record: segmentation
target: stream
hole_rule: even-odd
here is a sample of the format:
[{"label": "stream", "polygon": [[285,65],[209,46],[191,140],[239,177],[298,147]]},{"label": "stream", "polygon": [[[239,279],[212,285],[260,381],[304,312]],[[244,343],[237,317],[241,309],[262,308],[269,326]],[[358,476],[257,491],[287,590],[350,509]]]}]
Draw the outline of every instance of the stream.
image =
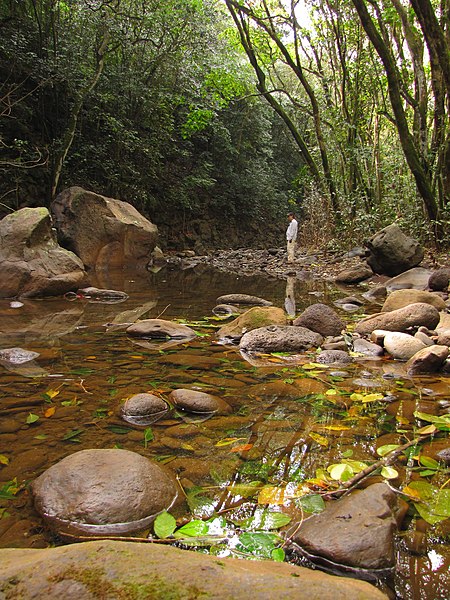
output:
[{"label": "stream", "polygon": [[[217,510],[241,519],[255,514],[263,500],[260,495],[233,495],[233,486],[264,484],[265,503],[297,520],[303,512],[294,494],[285,492],[347,456],[360,462],[377,460],[376,447],[403,442],[414,437],[415,411],[435,415],[437,400],[450,400],[448,380],[437,376],[408,379],[398,363],[390,360],[359,357],[349,367],[318,367],[314,362],[315,352],[299,357],[272,355],[258,361],[246,360],[235,346],[218,344],[216,330],[222,323],[211,319],[217,296],[230,293],[244,293],[258,296],[284,308],[287,283],[283,280],[227,274],[200,265],[192,269],[162,268],[158,273],[122,271],[100,275],[93,285],[127,292],[129,299],[116,303],[60,298],[22,301],[23,305],[13,309],[9,300],[0,300],[0,349],[19,347],[40,354],[33,361],[15,365],[1,362],[0,394],[2,415],[0,422],[0,547],[44,548],[60,542],[47,531],[34,509],[27,485],[49,466],[76,451],[91,448],[125,448],[167,465],[177,476],[189,499],[175,516],[210,515]],[[410,518],[397,540],[397,566],[394,584],[395,596],[404,600],[448,598],[450,587],[450,524],[448,519],[429,528],[423,520]],[[172,390],[185,387],[208,392],[227,400],[233,413],[202,420],[173,410],[151,426],[151,435],[121,420],[119,407],[130,395],[146,391],[165,398]],[[145,342],[127,337],[124,326],[140,319],[159,317],[188,324],[199,334],[193,341],[176,345]],[[357,286],[343,289],[327,282],[294,281],[296,313],[317,301],[333,306],[333,300],[365,290]],[[349,395],[377,393],[392,397],[390,403],[350,403]],[[354,314],[335,308],[347,323],[360,319],[364,309],[375,313],[377,306],[366,306]],[[400,475],[406,476],[407,464]]]}]

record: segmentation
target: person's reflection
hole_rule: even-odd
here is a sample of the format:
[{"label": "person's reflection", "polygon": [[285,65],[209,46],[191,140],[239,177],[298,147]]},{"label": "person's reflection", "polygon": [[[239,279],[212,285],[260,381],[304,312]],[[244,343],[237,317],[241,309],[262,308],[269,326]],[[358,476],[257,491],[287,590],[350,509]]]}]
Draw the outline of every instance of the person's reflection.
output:
[{"label": "person's reflection", "polygon": [[296,309],[295,298],[295,283],[296,279],[295,276],[288,276],[286,284],[285,301],[285,310],[289,318],[295,318]]}]

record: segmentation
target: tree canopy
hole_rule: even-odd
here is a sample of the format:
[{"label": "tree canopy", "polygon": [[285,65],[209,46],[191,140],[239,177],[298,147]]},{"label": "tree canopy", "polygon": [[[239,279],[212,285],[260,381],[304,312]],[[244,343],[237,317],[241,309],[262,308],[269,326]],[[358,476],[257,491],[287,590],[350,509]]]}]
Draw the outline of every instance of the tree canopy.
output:
[{"label": "tree canopy", "polygon": [[439,243],[447,242],[450,217],[450,158],[449,107],[450,91],[449,0],[178,0],[5,0],[0,7],[0,74],[1,214],[24,205],[48,204],[62,188],[76,184],[131,202],[169,234],[173,223],[182,228],[185,243],[195,239],[207,219],[219,226],[210,236],[211,245],[223,244],[223,223],[238,233],[228,241],[251,243],[247,225],[265,231],[292,207],[300,212],[313,238],[337,237],[355,242],[396,219],[412,233]]}]

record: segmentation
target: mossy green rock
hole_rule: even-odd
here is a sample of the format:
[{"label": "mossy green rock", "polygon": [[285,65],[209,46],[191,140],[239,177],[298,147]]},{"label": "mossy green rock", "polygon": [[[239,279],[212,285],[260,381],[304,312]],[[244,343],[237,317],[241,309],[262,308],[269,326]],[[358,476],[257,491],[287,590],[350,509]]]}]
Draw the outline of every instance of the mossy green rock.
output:
[{"label": "mossy green rock", "polygon": [[366,582],[334,576],[284,563],[225,559],[158,545],[110,541],[93,541],[68,546],[41,550],[6,549],[0,550],[0,597],[27,600],[42,598],[50,600],[95,600],[99,599],[124,600],[186,600],[209,599],[226,600],[246,598],[254,598],[260,600],[316,600],[381,600],[387,596]]},{"label": "mossy green rock", "polygon": [[274,307],[253,307],[242,314],[230,323],[223,326],[218,332],[219,339],[228,338],[238,340],[247,332],[262,327],[270,325],[287,325],[287,315],[283,309]]}]

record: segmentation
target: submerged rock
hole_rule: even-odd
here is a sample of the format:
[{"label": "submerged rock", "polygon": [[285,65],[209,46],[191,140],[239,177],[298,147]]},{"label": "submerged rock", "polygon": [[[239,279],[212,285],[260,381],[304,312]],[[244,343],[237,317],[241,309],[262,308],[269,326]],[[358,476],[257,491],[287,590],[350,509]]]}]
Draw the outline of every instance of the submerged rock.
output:
[{"label": "submerged rock", "polygon": [[230,304],[219,304],[213,308],[212,311],[213,314],[218,317],[227,318],[232,315],[237,314],[239,313],[239,309],[237,307]]},{"label": "submerged rock", "polygon": [[216,396],[200,391],[185,389],[179,389],[172,391],[168,398],[171,403],[176,407],[189,412],[202,414],[203,413],[217,413],[226,414],[232,411],[231,406],[226,402]]},{"label": "submerged rock", "polygon": [[167,403],[162,399],[152,394],[144,393],[136,394],[127,399],[121,408],[121,415],[124,420],[132,424],[140,426],[145,426],[154,422],[168,411],[169,407]]},{"label": "submerged rock", "polygon": [[158,339],[165,340],[173,338],[178,339],[193,339],[196,335],[195,331],[189,327],[185,325],[161,319],[146,319],[132,325],[126,329],[127,334],[133,337],[152,339]]},{"label": "submerged rock", "polygon": [[179,491],[176,479],[159,465],[136,453],[120,449],[94,449],[77,452],[63,459],[48,469],[31,484],[36,508],[51,527],[61,533],[105,534],[128,533],[145,529],[161,511],[168,510],[176,501]]},{"label": "submerged rock", "polygon": [[31,361],[38,357],[39,353],[32,351],[30,351],[17,347],[11,348],[0,350],[0,363],[6,363],[10,365],[17,365],[26,363]]},{"label": "submerged rock", "polygon": [[245,312],[234,320],[220,328],[217,335],[221,339],[228,338],[236,341],[240,340],[244,333],[262,327],[270,325],[287,325],[287,317],[284,309],[273,307],[253,307]]},{"label": "submerged rock", "polygon": [[102,289],[94,287],[88,287],[86,288],[78,289],[77,292],[78,295],[95,300],[102,301],[122,301],[127,300],[129,296],[125,292],[114,290],[106,289]]},{"label": "submerged rock", "polygon": [[374,484],[363,490],[353,492],[342,499],[327,502],[325,511],[303,521],[300,526],[294,526],[292,541],[311,555],[325,559],[337,565],[345,565],[353,567],[374,570],[384,569],[393,567],[395,562],[394,543],[394,534],[396,527],[394,512],[396,505],[396,495],[385,483]]},{"label": "submerged rock", "polygon": [[216,300],[218,304],[242,304],[260,306],[270,306],[273,304],[266,300],[259,297],[254,296],[245,294],[229,294],[221,296]]}]

